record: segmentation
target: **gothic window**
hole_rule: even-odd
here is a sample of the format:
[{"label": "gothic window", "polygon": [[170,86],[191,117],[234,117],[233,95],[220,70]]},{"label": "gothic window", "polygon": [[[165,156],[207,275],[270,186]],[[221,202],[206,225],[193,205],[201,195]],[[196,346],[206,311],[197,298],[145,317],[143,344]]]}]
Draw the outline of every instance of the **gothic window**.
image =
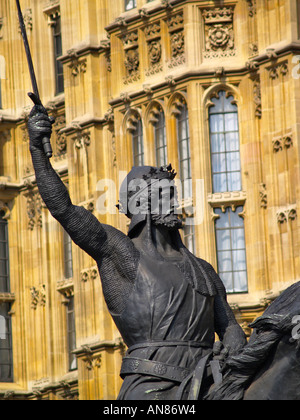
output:
[{"label": "gothic window", "polygon": [[128,10],[130,10],[137,7],[137,0],[125,0],[125,8],[126,12]]},{"label": "gothic window", "polygon": [[73,353],[76,347],[76,337],[75,322],[74,301],[74,296],[69,296],[68,301],[66,308],[67,312],[67,325],[68,347],[69,371],[76,370],[77,368],[77,361],[76,357]]},{"label": "gothic window", "polygon": [[154,125],[155,141],[156,159],[156,163],[157,167],[164,166],[168,164],[167,159],[167,150],[166,133],[166,129],[165,116],[163,111],[162,111],[157,115],[157,120]]},{"label": "gothic window", "polygon": [[64,229],[63,239],[64,241],[64,274],[65,278],[72,278],[73,276],[73,267],[72,248],[72,242],[70,237]]},{"label": "gothic window", "polygon": [[248,291],[247,276],[246,255],[245,240],[244,221],[242,216],[243,208],[244,207],[240,206],[233,211],[232,207],[227,207],[226,209],[216,208],[214,210],[217,216],[215,228],[216,232],[217,257],[218,263],[218,271],[228,293],[243,293]]},{"label": "gothic window", "polygon": [[63,65],[58,59],[62,54],[62,46],[61,23],[61,18],[59,13],[56,13],[52,18],[52,31],[54,51],[55,78],[56,86],[56,94],[64,92],[64,84],[63,69]]},{"label": "gothic window", "polygon": [[239,191],[242,189],[241,176],[240,151],[239,140],[238,113],[237,106],[234,102],[233,96],[228,96],[224,90],[218,93],[217,97],[212,99],[212,105],[209,110],[209,123],[210,133],[211,155],[212,179],[214,193],[220,192]]},{"label": "gothic window", "polygon": [[190,142],[189,125],[189,121],[188,110],[187,105],[184,105],[179,113],[177,117],[177,125],[178,147],[178,152],[180,175],[180,179],[182,183],[182,194],[183,198],[188,198],[192,197],[192,184],[191,165]]},{"label": "gothic window", "polygon": [[136,127],[134,131],[132,131],[132,135],[133,155],[133,160],[134,166],[143,166],[144,164],[144,156],[143,135],[143,127],[141,119],[139,119],[136,124]]}]

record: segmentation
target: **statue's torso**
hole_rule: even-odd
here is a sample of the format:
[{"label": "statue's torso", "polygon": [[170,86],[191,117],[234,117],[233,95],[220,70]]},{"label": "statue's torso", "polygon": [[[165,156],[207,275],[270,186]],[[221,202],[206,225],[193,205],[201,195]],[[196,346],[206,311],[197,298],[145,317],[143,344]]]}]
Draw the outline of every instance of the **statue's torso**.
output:
[{"label": "statue's torso", "polygon": [[174,340],[181,341],[193,341],[206,343],[212,345],[214,341],[214,297],[205,296],[196,291],[188,280],[188,264],[185,268],[180,269],[177,261],[159,260],[147,255],[141,255],[136,281],[122,313],[117,315],[112,315],[127,345],[130,346],[139,342],[150,341]]}]

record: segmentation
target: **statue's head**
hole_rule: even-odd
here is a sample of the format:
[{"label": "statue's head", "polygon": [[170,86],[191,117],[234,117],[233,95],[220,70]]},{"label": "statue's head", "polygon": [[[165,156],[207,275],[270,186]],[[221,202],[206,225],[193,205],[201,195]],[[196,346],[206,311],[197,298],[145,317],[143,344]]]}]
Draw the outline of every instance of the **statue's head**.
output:
[{"label": "statue's head", "polygon": [[174,181],[176,174],[171,165],[158,168],[149,166],[133,167],[123,182],[120,189],[119,210],[124,213],[131,219],[131,223],[129,231],[131,231],[141,222],[146,220],[148,214],[150,214],[152,222],[156,225],[162,225],[172,229],[177,229],[182,226],[182,222],[175,213],[177,206],[178,208],[176,187]]}]

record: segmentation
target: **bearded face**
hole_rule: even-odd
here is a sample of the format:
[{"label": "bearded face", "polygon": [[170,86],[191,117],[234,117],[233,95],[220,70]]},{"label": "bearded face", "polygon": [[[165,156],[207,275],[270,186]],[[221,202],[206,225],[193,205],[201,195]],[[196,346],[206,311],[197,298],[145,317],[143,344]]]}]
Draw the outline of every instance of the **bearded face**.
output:
[{"label": "bearded face", "polygon": [[166,185],[168,186],[159,187],[151,192],[151,219],[154,225],[158,226],[162,226],[166,227],[171,230],[182,228],[182,221],[178,217],[175,211],[178,206],[176,195],[176,187],[173,185]]}]

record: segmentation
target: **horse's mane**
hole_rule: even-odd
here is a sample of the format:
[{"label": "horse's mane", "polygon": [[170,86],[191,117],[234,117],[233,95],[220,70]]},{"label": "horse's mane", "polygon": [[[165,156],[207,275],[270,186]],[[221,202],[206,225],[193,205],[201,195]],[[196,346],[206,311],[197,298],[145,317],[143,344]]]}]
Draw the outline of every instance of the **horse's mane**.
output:
[{"label": "horse's mane", "polygon": [[[293,285],[283,292],[267,309],[262,316],[257,319],[250,327],[255,329],[248,343],[239,354],[228,358],[224,367],[226,371],[223,382],[219,385],[213,388],[206,398],[210,400],[239,400],[243,399],[244,393],[256,373],[262,366],[267,359],[271,351],[284,335],[290,334],[295,325],[293,322],[293,317],[300,314],[300,282]],[[296,347],[300,348],[300,339]]]}]

